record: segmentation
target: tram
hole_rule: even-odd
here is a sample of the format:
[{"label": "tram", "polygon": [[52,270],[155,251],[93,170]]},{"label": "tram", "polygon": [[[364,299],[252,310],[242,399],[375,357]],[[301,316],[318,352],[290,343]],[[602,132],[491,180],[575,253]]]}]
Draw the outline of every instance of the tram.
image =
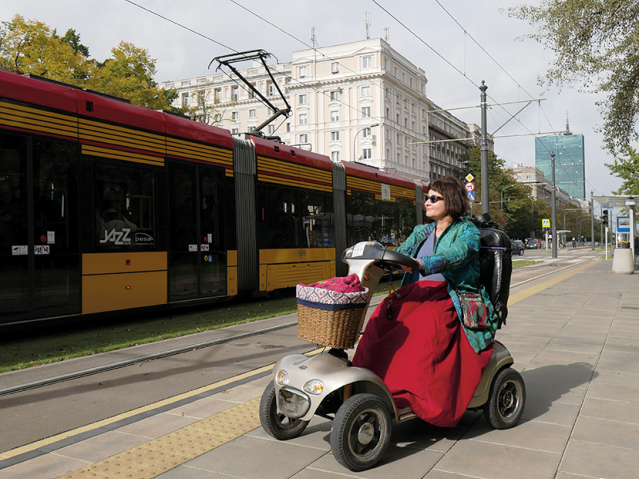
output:
[{"label": "tram", "polygon": [[332,162],[328,157],[250,135],[233,135],[228,131],[162,112],[134,106],[122,100],[43,79],[0,72],[0,326],[65,317],[87,317],[219,300],[238,295],[256,295],[346,273],[338,258],[346,246],[370,238],[397,247],[422,220],[423,183],[352,162]]}]

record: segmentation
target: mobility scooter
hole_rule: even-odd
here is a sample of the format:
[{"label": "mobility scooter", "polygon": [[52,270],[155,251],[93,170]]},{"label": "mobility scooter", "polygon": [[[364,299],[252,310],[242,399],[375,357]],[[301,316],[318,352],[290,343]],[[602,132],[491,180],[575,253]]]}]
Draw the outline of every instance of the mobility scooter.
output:
[{"label": "mobility scooter", "polygon": [[[410,408],[398,409],[387,386],[379,377],[369,370],[352,366],[343,350],[332,349],[312,356],[296,354],[286,356],[276,363],[273,370],[273,380],[264,391],[260,405],[261,424],[268,434],[280,440],[294,439],[303,432],[314,415],[333,420],[330,441],[333,454],[339,463],[353,471],[362,471],[375,466],[380,460],[389,444],[393,418],[398,424],[418,417]],[[472,410],[483,409],[486,418],[495,429],[511,428],[519,422],[525,403],[525,385],[519,373],[510,367],[514,361],[508,350],[499,341],[495,341],[491,358],[468,408]],[[362,242],[345,250],[341,259],[349,265],[349,274],[357,274],[363,286],[369,288],[368,302],[364,308],[359,325],[360,330],[373,292],[385,272],[393,270],[399,265],[415,266],[415,259],[389,249],[376,242]],[[491,278],[481,277],[482,282],[488,290],[496,285]],[[499,268],[504,265],[492,264],[489,268]],[[509,287],[510,269],[505,287]],[[482,273],[486,269],[482,263]]]}]

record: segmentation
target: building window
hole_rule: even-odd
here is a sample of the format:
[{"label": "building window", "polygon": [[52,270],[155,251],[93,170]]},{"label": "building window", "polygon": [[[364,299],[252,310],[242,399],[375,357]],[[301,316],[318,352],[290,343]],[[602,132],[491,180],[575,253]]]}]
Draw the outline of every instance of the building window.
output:
[{"label": "building window", "polygon": [[369,128],[365,128],[362,132],[364,138],[365,138],[371,135],[371,129]]},{"label": "building window", "polygon": [[187,107],[189,103],[189,94],[187,93],[183,93],[182,96],[182,105],[183,107]]},{"label": "building window", "polygon": [[275,93],[276,87],[273,83],[269,82],[268,85],[268,94],[269,96],[273,96]]},{"label": "building window", "polygon": [[299,117],[299,125],[307,125],[307,114],[300,114]]},{"label": "building window", "polygon": [[239,117],[239,113],[236,111],[235,111],[231,113],[231,120],[234,121],[238,121]]},{"label": "building window", "polygon": [[301,134],[299,137],[299,144],[308,143],[308,135],[306,134]]},{"label": "building window", "polygon": [[339,99],[339,92],[337,91],[331,91],[330,94],[330,100],[333,101],[338,101]]},{"label": "building window", "polygon": [[331,141],[339,141],[340,139],[340,132],[338,131],[334,131],[332,132],[331,133]]},{"label": "building window", "polygon": [[237,86],[233,87],[232,88],[232,92],[231,99],[235,101],[238,100],[239,94],[239,87]]},{"label": "building window", "polygon": [[340,152],[338,151],[335,151],[331,152],[331,158],[333,162],[337,162],[340,161]]},{"label": "building window", "polygon": [[385,91],[385,98],[389,99],[390,97],[390,93],[389,88],[386,88]]},{"label": "building window", "polygon": [[331,111],[330,113],[330,117],[332,122],[336,122],[339,121],[339,111]]},{"label": "building window", "polygon": [[372,57],[370,56],[366,56],[368,57],[363,57],[363,68],[368,68],[372,67]]},{"label": "building window", "polygon": [[332,74],[340,73],[339,72],[339,62],[332,62],[331,65],[331,70]]},{"label": "building window", "polygon": [[268,125],[268,133],[269,135],[273,135],[275,131],[275,129],[274,125]]},{"label": "building window", "polygon": [[371,110],[370,107],[363,107],[362,110],[362,117],[365,118],[370,118],[371,114]]},{"label": "building window", "polygon": [[370,97],[371,95],[371,91],[370,86],[363,86],[361,90],[361,96],[364,97]]},{"label": "building window", "polygon": [[299,67],[298,73],[299,71],[299,77],[302,78],[306,77],[307,73],[307,67],[305,66],[301,66],[303,67]]},{"label": "building window", "polygon": [[221,88],[217,88],[215,89],[214,90],[214,100],[216,103],[220,101],[221,99]]},{"label": "building window", "polygon": [[291,127],[290,123],[287,123],[286,126],[286,132],[290,132],[291,131]]},{"label": "building window", "polygon": [[414,87],[413,86],[413,80],[412,76],[409,80],[410,88]]},{"label": "building window", "polygon": [[396,116],[396,123],[399,124],[400,124],[400,116],[398,113]]},{"label": "building window", "polygon": [[367,149],[363,149],[363,157],[364,159],[368,159],[372,158],[372,149],[368,148]]},{"label": "building window", "polygon": [[395,67],[394,70],[394,77],[397,78],[397,67]]},{"label": "building window", "polygon": [[388,68],[388,60],[386,59],[384,59],[384,70],[386,70],[387,72]]},{"label": "building window", "polygon": [[303,94],[299,95],[299,104],[301,105],[303,105],[307,104],[307,96],[306,94]]},{"label": "building window", "polygon": [[402,73],[402,83],[405,83],[405,73]]},{"label": "building window", "polygon": [[409,119],[405,118],[404,125],[404,126],[407,130],[408,126],[408,120]]},{"label": "building window", "polygon": [[386,108],[386,118],[389,119],[390,119],[390,109],[388,108]]},{"label": "building window", "polygon": [[249,118],[254,118],[252,119],[256,118],[256,110],[254,109],[250,109],[249,112]]},{"label": "building window", "polygon": [[232,134],[239,134],[239,129],[235,128],[237,129],[232,129]]}]

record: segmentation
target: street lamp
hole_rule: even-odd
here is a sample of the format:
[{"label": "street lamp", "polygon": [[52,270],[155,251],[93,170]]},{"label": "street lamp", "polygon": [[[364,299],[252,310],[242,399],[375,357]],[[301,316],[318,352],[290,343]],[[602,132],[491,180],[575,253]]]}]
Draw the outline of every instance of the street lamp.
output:
[{"label": "street lamp", "polygon": [[371,129],[380,125],[379,123],[375,123],[375,124],[370,125],[360,129],[356,134],[354,137],[354,147],[353,151],[354,155],[354,159],[355,161],[357,160],[356,149],[356,140],[357,136],[360,132],[365,130],[367,129]]}]

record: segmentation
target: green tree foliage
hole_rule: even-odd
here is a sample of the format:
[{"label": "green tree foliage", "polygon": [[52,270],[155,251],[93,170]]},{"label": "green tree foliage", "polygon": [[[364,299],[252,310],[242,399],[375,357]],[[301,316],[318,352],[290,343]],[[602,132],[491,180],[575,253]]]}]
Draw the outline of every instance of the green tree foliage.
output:
[{"label": "green tree foliage", "polygon": [[606,165],[614,174],[624,180],[620,188],[615,192],[616,194],[639,195],[639,153],[631,147],[626,148],[627,158],[615,158],[614,163]]},{"label": "green tree foliage", "polygon": [[102,62],[89,58],[89,49],[80,42],[80,34],[70,28],[63,37],[59,37],[55,31],[45,24],[36,20],[25,20],[21,15],[15,15],[11,21],[3,21],[0,26],[0,66],[17,74],[25,74],[29,73],[127,99],[134,104],[148,108],[173,110],[170,105],[177,95],[175,90],[166,91],[158,88],[153,78],[156,72],[155,61],[146,49],[139,48],[127,42],[121,42],[117,47],[112,49],[112,57]]},{"label": "green tree foliage", "polygon": [[542,0],[539,6],[520,6],[509,9],[509,15],[527,21],[538,28],[538,33],[527,35],[555,53],[555,59],[544,78],[550,84],[581,83],[583,91],[608,95],[605,100],[597,103],[604,120],[602,128],[606,149],[616,156],[624,151],[631,142],[639,140],[639,133],[635,128],[639,115],[639,24],[639,3],[635,0]]}]

